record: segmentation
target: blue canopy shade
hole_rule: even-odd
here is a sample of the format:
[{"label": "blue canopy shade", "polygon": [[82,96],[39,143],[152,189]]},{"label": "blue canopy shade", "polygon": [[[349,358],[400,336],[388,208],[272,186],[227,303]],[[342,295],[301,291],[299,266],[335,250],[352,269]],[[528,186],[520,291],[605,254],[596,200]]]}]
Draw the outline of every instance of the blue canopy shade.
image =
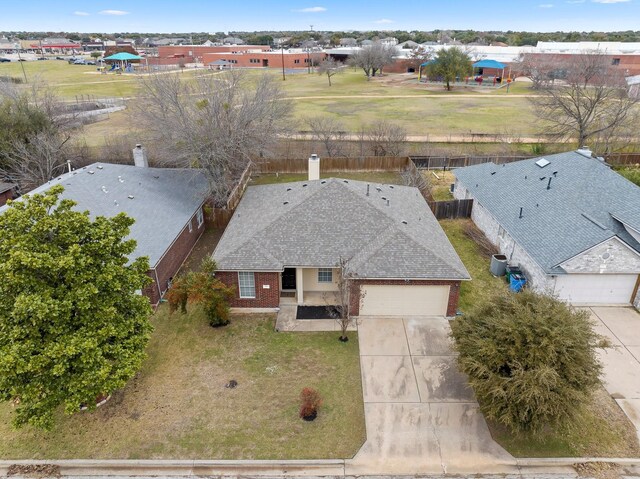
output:
[{"label": "blue canopy shade", "polygon": [[426,66],[432,64],[436,62],[436,60],[431,60],[427,61],[421,64],[420,67]]},{"label": "blue canopy shade", "polygon": [[473,68],[487,68],[502,69],[506,68],[506,65],[494,60],[486,59],[477,62],[473,64]]},{"label": "blue canopy shade", "polygon": [[140,60],[143,58],[142,57],[126,52],[120,52],[105,58],[103,59],[106,60],[114,60],[123,61],[136,60]]}]

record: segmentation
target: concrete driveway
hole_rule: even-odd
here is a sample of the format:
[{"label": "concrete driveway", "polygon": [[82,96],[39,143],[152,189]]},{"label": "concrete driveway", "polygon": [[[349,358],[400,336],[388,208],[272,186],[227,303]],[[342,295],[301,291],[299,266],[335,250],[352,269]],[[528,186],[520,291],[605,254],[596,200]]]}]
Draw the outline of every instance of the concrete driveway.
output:
[{"label": "concrete driveway", "polygon": [[373,474],[458,473],[473,472],[518,473],[514,458],[493,441],[466,379],[457,369],[449,338],[449,324],[445,318],[361,318],[358,325],[367,435],[367,440],[357,455],[346,463],[346,475]]},{"label": "concrete driveway", "polygon": [[603,382],[608,392],[616,401],[635,426],[640,440],[640,313],[630,307],[592,307],[588,309],[595,324],[595,330],[600,334],[609,338],[615,347],[599,352],[599,357],[604,367]]}]

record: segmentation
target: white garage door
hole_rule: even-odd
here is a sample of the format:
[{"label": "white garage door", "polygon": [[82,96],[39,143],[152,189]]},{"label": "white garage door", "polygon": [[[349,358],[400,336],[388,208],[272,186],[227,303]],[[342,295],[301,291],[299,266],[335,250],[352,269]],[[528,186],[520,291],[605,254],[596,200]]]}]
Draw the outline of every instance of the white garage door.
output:
[{"label": "white garage door", "polygon": [[630,304],[632,292],[633,293],[638,276],[636,275],[616,275],[572,274],[557,277],[555,292],[560,298],[576,304]]},{"label": "white garage door", "polygon": [[364,295],[361,302],[360,316],[416,316],[420,315],[437,316],[446,316],[449,293],[449,286],[390,285],[361,285],[361,291]]}]

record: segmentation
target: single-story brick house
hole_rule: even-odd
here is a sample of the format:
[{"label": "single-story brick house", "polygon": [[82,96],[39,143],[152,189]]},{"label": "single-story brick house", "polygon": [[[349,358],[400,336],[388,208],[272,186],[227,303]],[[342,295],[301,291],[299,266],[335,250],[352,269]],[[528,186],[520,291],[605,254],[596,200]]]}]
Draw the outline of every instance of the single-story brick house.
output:
[{"label": "single-story brick house", "polygon": [[7,201],[14,198],[16,193],[15,192],[15,185],[11,183],[0,182],[0,206],[5,205]]},{"label": "single-story brick house", "polygon": [[589,150],[584,149],[501,165],[490,163],[455,170],[454,196],[459,199],[474,198],[472,218],[475,223],[506,257],[510,263],[521,266],[533,290],[549,293],[574,304],[594,305],[601,304],[640,304],[640,188],[611,169],[601,160],[593,157]]},{"label": "single-story brick house", "polygon": [[98,163],[64,174],[33,190],[29,194],[43,193],[54,185],[62,185],[65,189],[61,197],[77,202],[76,210],[89,210],[91,218],[99,216],[111,217],[123,212],[136,221],[131,227],[129,238],[137,240],[137,247],[131,257],[148,256],[150,265],[149,275],[154,282],[141,292],[148,297],[153,305],[157,305],[168,287],[169,282],[186,259],[205,228],[203,206],[208,194],[208,181],[200,170],[188,169],[148,168],[145,161],[139,166]]},{"label": "single-story brick house", "polygon": [[247,189],[213,255],[218,267],[217,275],[225,284],[236,286],[236,296],[230,301],[233,308],[278,309],[282,296],[301,305],[334,304],[341,259],[347,261],[347,267],[353,276],[351,314],[363,316],[456,315],[461,281],[469,280],[470,276],[417,188],[332,178],[251,187]]}]

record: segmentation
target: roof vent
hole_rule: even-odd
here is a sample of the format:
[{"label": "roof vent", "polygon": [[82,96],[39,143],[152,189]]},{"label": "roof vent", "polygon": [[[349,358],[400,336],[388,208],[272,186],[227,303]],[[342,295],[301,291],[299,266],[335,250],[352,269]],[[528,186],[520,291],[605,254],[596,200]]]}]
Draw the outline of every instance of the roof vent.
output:
[{"label": "roof vent", "polygon": [[383,197],[380,198],[383,200],[387,200],[387,198],[383,196]]},{"label": "roof vent", "polygon": [[302,185],[302,187],[306,187],[309,185],[305,183],[305,184]]},{"label": "roof vent", "polygon": [[535,162],[535,163],[538,167],[543,168],[550,164],[551,163],[547,160],[543,158],[540,159]]},{"label": "roof vent", "polygon": [[394,189],[394,186],[393,185],[389,185],[390,190],[391,189]]},{"label": "roof vent", "polygon": [[108,191],[106,187],[106,186],[103,185],[101,188],[101,189],[104,193],[108,193]]},{"label": "roof vent", "polygon": [[114,204],[115,206],[119,206],[119,204],[117,200],[114,200]]},{"label": "roof vent", "polygon": [[405,220],[402,220],[402,224],[408,225],[407,224],[409,223]]},{"label": "roof vent", "polygon": [[348,180],[343,180],[344,183],[348,183]]},{"label": "roof vent", "polygon": [[382,188],[377,186],[376,189],[379,193],[380,192],[382,191]]},{"label": "roof vent", "polygon": [[283,204],[284,205],[286,205],[290,203],[288,201],[284,201]]},{"label": "roof vent", "polygon": [[128,195],[128,199],[134,199],[134,196],[132,195]]},{"label": "roof vent", "polygon": [[123,180],[121,176],[118,176],[118,179],[120,183],[124,183],[124,178]]},{"label": "roof vent", "polygon": [[93,175],[95,172],[93,170],[89,170],[88,173]]},{"label": "roof vent", "polygon": [[285,190],[287,191],[291,191],[293,189],[289,187]]},{"label": "roof vent", "polygon": [[99,165],[98,164],[96,168],[102,170],[103,168],[103,166]]},{"label": "roof vent", "polygon": [[326,184],[326,180],[322,180],[321,183],[322,184]]},{"label": "roof vent", "polygon": [[491,173],[492,176],[496,174],[495,170],[494,172]]}]

